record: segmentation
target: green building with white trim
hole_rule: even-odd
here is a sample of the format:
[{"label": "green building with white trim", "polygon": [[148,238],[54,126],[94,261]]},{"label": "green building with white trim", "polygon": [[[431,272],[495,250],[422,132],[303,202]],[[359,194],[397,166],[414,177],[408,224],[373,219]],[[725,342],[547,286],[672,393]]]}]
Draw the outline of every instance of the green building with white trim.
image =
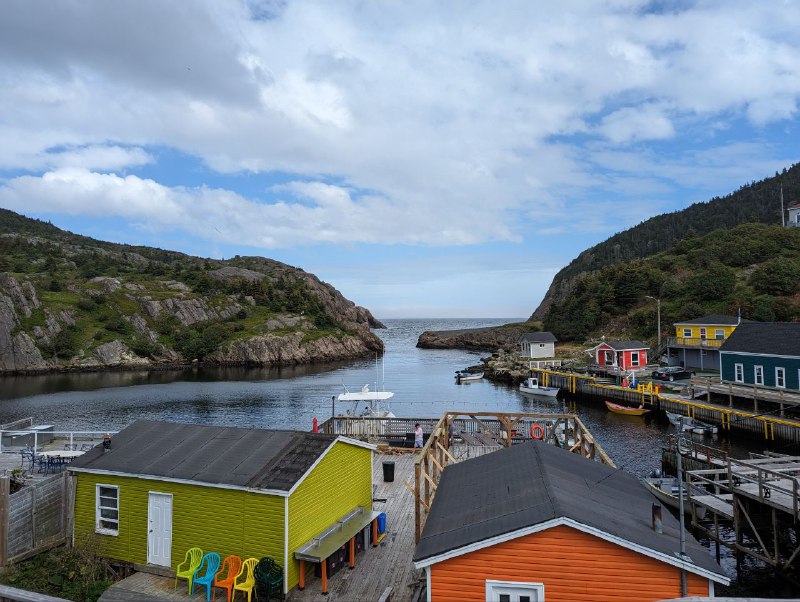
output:
[{"label": "green building with white trim", "polygon": [[284,593],[299,583],[299,565],[294,553],[300,547],[359,508],[372,510],[372,457],[375,446],[340,436],[318,433],[224,427],[139,420],[113,437],[109,450],[98,446],[74,460],[68,468],[76,480],[74,506],[74,540],[90,538],[102,555],[134,564],[139,569],[156,568],[175,570],[189,548],[196,546],[223,556],[233,554],[245,558],[270,556],[284,568]]},{"label": "green building with white trim", "polygon": [[721,378],[723,382],[789,391],[800,391],[800,323],[776,323],[742,322],[720,348]]}]

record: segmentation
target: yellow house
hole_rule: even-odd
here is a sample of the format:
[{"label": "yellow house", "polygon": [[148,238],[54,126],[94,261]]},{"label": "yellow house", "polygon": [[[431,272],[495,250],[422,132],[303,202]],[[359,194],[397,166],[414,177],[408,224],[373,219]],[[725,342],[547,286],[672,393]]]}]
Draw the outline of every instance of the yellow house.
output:
[{"label": "yellow house", "polygon": [[675,337],[668,342],[667,353],[669,365],[679,365],[687,369],[696,368],[703,370],[720,370],[719,349],[724,341],[731,335],[739,324],[741,319],[736,316],[718,315],[711,315],[675,323]]},{"label": "yellow house", "polygon": [[141,570],[162,569],[174,572],[189,548],[196,546],[206,552],[259,558],[270,555],[283,569],[284,594],[297,585],[314,570],[313,560],[325,562],[325,558],[298,559],[297,551],[329,532],[338,532],[345,521],[355,534],[376,519],[372,507],[372,457],[374,446],[338,435],[138,420],[113,437],[109,449],[95,448],[76,459],[68,468],[76,480],[74,504],[74,537],[91,536],[96,550],[107,557],[129,562]]}]

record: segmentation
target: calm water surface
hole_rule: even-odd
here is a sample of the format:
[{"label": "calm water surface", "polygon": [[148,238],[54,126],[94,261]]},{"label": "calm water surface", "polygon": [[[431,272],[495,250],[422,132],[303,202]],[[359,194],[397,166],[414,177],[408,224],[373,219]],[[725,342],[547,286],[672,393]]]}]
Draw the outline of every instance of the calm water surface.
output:
[{"label": "calm water surface", "polygon": [[[416,341],[422,331],[492,326],[513,320],[450,320],[385,320],[387,328],[375,331],[385,342],[386,352],[383,360],[369,359],[316,366],[278,369],[201,368],[176,371],[64,374],[28,377],[10,377],[0,380],[0,423],[32,415],[36,423],[54,424],[58,430],[119,430],[138,418],[252,427],[309,429],[314,416],[321,421],[331,415],[331,399],[346,387],[353,392],[368,383],[371,388],[392,391],[391,409],[397,416],[438,417],[446,410],[551,412],[564,410],[564,403],[522,394],[514,388],[485,381],[456,385],[453,378],[455,370],[479,363],[482,353],[457,350],[417,350]],[[670,423],[658,417],[627,417],[609,413],[598,399],[571,399],[567,409],[576,412],[618,465],[643,476],[660,464],[661,451]],[[733,448],[745,455],[748,445]],[[728,442],[717,440],[715,444],[728,447]]]}]

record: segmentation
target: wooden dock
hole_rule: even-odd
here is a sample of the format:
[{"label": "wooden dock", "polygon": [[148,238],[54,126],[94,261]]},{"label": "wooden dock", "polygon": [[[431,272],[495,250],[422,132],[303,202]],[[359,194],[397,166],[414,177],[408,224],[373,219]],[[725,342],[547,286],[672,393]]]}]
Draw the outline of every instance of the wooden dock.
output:
[{"label": "wooden dock", "polygon": [[[706,522],[693,524],[719,545],[724,545],[780,568],[785,569],[794,564],[800,551],[800,457],[774,454],[742,460],[729,458],[725,466],[687,472],[687,486],[691,502],[707,508],[713,517],[713,527],[709,527]],[[731,523],[733,530],[732,541],[720,528],[720,523]]]}]

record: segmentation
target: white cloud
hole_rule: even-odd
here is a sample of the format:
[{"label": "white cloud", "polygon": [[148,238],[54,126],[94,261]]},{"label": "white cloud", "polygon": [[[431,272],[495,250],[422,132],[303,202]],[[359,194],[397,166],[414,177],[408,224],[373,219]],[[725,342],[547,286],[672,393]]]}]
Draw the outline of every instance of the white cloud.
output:
[{"label": "white cloud", "polygon": [[[186,229],[199,236],[236,241],[241,231],[250,245],[280,246],[332,241],[366,241],[442,245],[519,239],[527,225],[513,222],[519,215],[553,219],[582,207],[599,183],[609,191],[610,218],[630,213],[629,197],[658,178],[664,188],[680,185],[676,177],[689,173],[698,183],[726,172],[739,185],[745,158],[731,168],[695,163],[695,137],[735,129],[743,119],[756,128],[796,119],[800,85],[800,4],[710,0],[658,14],[645,1],[532,3],[472,3],[458,8],[415,0],[394,4],[351,1],[162,3],[152,0],[55,4],[44,11],[26,0],[6,2],[0,37],[0,169],[28,171],[36,175],[9,180],[0,197],[12,206],[98,215],[112,213],[139,222]],[[305,182],[271,194],[266,204],[220,189],[171,187],[125,174],[155,160],[149,149],[161,146],[197,157],[211,169],[226,173],[283,171]],[[668,141],[688,146],[666,161],[646,145]],[[760,165],[769,163],[771,148],[761,145],[750,158]],[[630,163],[620,162],[634,142],[640,150]]]}]

